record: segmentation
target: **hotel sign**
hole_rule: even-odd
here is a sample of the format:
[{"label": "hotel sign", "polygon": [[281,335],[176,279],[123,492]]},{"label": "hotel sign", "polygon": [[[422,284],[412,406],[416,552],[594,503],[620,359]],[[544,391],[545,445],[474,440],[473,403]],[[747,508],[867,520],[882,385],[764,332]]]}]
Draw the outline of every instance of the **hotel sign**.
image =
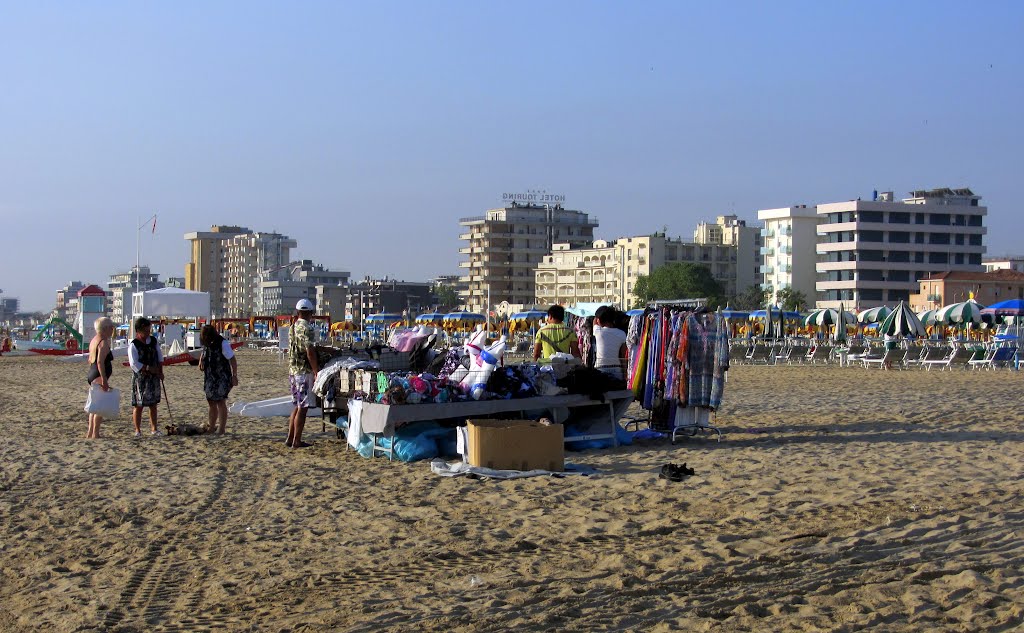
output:
[{"label": "hotel sign", "polygon": [[529,190],[523,193],[502,193],[502,202],[506,205],[513,203],[536,205],[553,205],[565,203],[565,194],[553,194],[542,191]]}]

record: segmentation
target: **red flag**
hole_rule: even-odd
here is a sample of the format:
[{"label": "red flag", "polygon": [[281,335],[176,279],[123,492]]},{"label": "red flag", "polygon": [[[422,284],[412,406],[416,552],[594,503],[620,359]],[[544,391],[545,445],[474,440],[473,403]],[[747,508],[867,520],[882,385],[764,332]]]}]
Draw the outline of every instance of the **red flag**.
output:
[{"label": "red flag", "polygon": [[154,215],[152,227],[152,233],[155,234],[156,227],[157,223],[157,217]]}]

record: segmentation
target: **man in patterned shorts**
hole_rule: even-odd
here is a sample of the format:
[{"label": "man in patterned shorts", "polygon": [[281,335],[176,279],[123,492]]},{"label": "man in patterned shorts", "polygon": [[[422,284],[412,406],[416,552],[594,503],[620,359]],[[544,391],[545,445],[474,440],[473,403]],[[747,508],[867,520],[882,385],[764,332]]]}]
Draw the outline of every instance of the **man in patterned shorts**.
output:
[{"label": "man in patterned shorts", "polygon": [[301,299],[296,306],[298,318],[292,326],[289,338],[289,382],[294,408],[290,418],[286,446],[293,448],[302,448],[311,446],[301,441],[308,408],[315,405],[315,396],[312,389],[319,368],[310,320],[314,311],[313,303],[307,299]]}]

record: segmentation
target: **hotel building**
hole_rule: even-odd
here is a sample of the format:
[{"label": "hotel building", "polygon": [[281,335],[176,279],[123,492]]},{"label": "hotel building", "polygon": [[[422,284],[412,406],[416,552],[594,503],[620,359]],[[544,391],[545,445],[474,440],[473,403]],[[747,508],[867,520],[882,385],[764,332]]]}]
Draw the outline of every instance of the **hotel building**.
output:
[{"label": "hotel building", "polygon": [[210,294],[211,312],[214,318],[227,316],[227,240],[234,236],[251,233],[248,228],[238,226],[216,225],[211,227],[210,231],[185,233],[184,238],[190,242],[190,260],[185,267],[184,286],[187,290],[207,292]]},{"label": "hotel building", "polygon": [[459,251],[467,258],[458,265],[465,271],[459,280],[468,286],[460,295],[468,310],[481,312],[486,306],[504,302],[512,304],[533,304],[536,295],[535,269],[552,250],[555,244],[565,244],[578,248],[590,245],[598,220],[581,211],[564,209],[559,205],[552,206],[522,205],[514,202],[504,208],[488,210],[483,216],[461,218],[460,225],[466,229],[459,238],[468,244]]},{"label": "hotel building", "polygon": [[943,271],[984,272],[983,263],[986,207],[979,205],[980,198],[969,189],[941,189],[913,191],[910,198],[894,202],[892,192],[883,193],[879,199],[869,201],[855,200],[817,205],[818,225],[816,300],[818,307],[837,307],[842,303],[847,309],[860,310],[885,304],[891,306],[919,291],[919,280]]}]

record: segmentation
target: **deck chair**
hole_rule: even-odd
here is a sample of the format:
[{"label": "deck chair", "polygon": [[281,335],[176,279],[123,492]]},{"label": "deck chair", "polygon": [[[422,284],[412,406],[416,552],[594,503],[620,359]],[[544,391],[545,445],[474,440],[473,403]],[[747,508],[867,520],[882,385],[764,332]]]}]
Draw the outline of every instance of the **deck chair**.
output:
[{"label": "deck chair", "polygon": [[998,351],[998,348],[990,348],[982,353],[980,356],[976,353],[967,363],[967,367],[971,369],[979,369],[991,366],[992,360]]},{"label": "deck chair", "polygon": [[755,364],[761,362],[763,362],[767,364],[771,353],[771,349],[769,346],[762,343],[756,343],[746,357],[746,361],[751,364]]},{"label": "deck chair", "polygon": [[860,359],[866,369],[871,365],[875,364],[884,369],[886,368],[886,364],[890,364],[895,362],[898,352],[897,350],[886,350],[884,354],[880,357],[865,356]]},{"label": "deck chair", "polygon": [[988,367],[990,369],[994,369],[998,367],[1010,367],[1013,363],[1018,350],[1017,346],[1011,346],[1009,347],[1002,347],[998,348]]},{"label": "deck chair", "polygon": [[784,345],[777,354],[774,355],[774,363],[778,364],[781,362],[791,362],[791,358],[793,350],[793,346],[789,345]]},{"label": "deck chair", "polygon": [[949,348],[934,346],[929,346],[924,349],[923,355],[914,363],[918,366],[926,368],[933,364],[944,361],[948,358],[951,353]]},{"label": "deck chair", "polygon": [[813,351],[809,359],[812,364],[816,364],[820,362],[824,364],[828,363],[835,347],[831,345],[818,345]]}]

